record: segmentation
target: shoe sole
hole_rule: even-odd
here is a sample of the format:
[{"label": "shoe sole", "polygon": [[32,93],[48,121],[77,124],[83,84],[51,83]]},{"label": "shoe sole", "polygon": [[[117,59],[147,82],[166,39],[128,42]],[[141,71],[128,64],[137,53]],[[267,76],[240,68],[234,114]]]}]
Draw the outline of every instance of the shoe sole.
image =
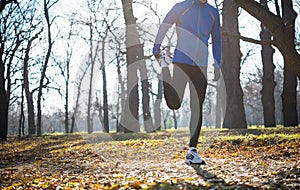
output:
[{"label": "shoe sole", "polygon": [[194,163],[191,161],[186,161],[184,162],[188,165],[206,165],[206,162],[204,161],[200,163]]}]

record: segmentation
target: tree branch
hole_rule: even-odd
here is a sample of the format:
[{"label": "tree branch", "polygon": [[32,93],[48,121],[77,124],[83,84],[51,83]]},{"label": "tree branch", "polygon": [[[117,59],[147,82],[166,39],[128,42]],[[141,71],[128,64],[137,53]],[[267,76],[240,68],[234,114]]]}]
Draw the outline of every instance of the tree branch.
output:
[{"label": "tree branch", "polygon": [[279,5],[278,0],[275,0],[275,4],[277,16],[281,17]]},{"label": "tree branch", "polygon": [[275,43],[274,40],[258,40],[251,38],[246,37],[239,35],[231,34],[227,32],[222,32],[222,35],[225,36],[230,36],[236,38],[238,38],[246,42],[248,42],[261,45],[273,45]]},{"label": "tree branch", "polygon": [[273,40],[274,44],[282,54],[286,61],[285,62],[291,66],[295,74],[299,79],[300,77],[300,55],[296,50],[294,41],[290,39],[290,36],[286,35],[288,29],[284,22],[280,16],[276,15],[264,8],[265,7],[254,0],[232,0],[241,7],[258,20],[262,22],[263,25],[269,29],[273,36]]},{"label": "tree branch", "polygon": [[1,0],[0,3],[0,14],[5,8],[5,6],[13,2],[16,4],[17,4],[19,3],[15,0]]},{"label": "tree branch", "polygon": [[265,26],[272,32],[273,36],[282,34],[285,27],[283,22],[281,18],[278,16],[267,10],[264,6],[253,0],[232,0],[244,9],[251,15],[258,20],[262,22],[264,26]]}]

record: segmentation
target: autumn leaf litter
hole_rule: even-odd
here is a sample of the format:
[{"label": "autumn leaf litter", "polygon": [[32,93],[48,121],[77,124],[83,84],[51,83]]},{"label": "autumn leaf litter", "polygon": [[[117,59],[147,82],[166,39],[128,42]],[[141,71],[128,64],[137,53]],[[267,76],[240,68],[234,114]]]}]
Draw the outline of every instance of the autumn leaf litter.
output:
[{"label": "autumn leaf litter", "polygon": [[300,189],[300,163],[299,159],[300,153],[300,128],[278,128],[280,129],[232,130],[204,130],[200,138],[200,144],[198,148],[208,164],[204,166],[189,166],[183,163],[187,148],[188,134],[187,130],[157,132],[148,134],[141,133],[131,134],[110,134],[110,138],[103,138],[104,134],[100,133],[89,135],[54,135],[21,139],[12,138],[0,145],[0,189],[7,189],[199,189],[276,189],[280,188],[287,189]]}]

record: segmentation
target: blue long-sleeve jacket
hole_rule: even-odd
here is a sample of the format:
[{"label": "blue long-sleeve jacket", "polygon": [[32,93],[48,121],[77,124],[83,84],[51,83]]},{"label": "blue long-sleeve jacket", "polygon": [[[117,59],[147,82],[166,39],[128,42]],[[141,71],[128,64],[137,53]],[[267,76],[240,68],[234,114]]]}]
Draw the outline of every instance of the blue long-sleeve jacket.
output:
[{"label": "blue long-sleeve jacket", "polygon": [[153,54],[159,54],[161,44],[167,32],[172,25],[176,22],[177,42],[176,48],[173,57],[173,62],[178,62],[192,65],[201,66],[207,66],[208,60],[208,41],[211,35],[212,39],[212,49],[215,67],[219,68],[221,67],[222,47],[222,42],[220,28],[220,17],[217,9],[207,3],[202,3],[198,0],[186,0],[176,4],[168,13],[159,28],[155,41],[153,49]]}]

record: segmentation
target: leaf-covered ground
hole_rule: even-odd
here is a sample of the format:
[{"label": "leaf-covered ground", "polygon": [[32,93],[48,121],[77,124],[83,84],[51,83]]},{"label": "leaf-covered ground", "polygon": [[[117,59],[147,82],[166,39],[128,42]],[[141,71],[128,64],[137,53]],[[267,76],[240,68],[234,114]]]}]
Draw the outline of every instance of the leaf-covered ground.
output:
[{"label": "leaf-covered ground", "polygon": [[206,158],[207,165],[201,166],[189,166],[183,163],[187,149],[188,135],[188,130],[168,131],[147,134],[142,133],[136,134],[104,134],[100,133],[89,135],[54,135],[21,139],[11,138],[6,142],[0,144],[0,189],[7,189],[300,189],[300,128],[279,128],[277,129],[218,130],[204,130],[201,135],[199,145],[200,155]]}]

